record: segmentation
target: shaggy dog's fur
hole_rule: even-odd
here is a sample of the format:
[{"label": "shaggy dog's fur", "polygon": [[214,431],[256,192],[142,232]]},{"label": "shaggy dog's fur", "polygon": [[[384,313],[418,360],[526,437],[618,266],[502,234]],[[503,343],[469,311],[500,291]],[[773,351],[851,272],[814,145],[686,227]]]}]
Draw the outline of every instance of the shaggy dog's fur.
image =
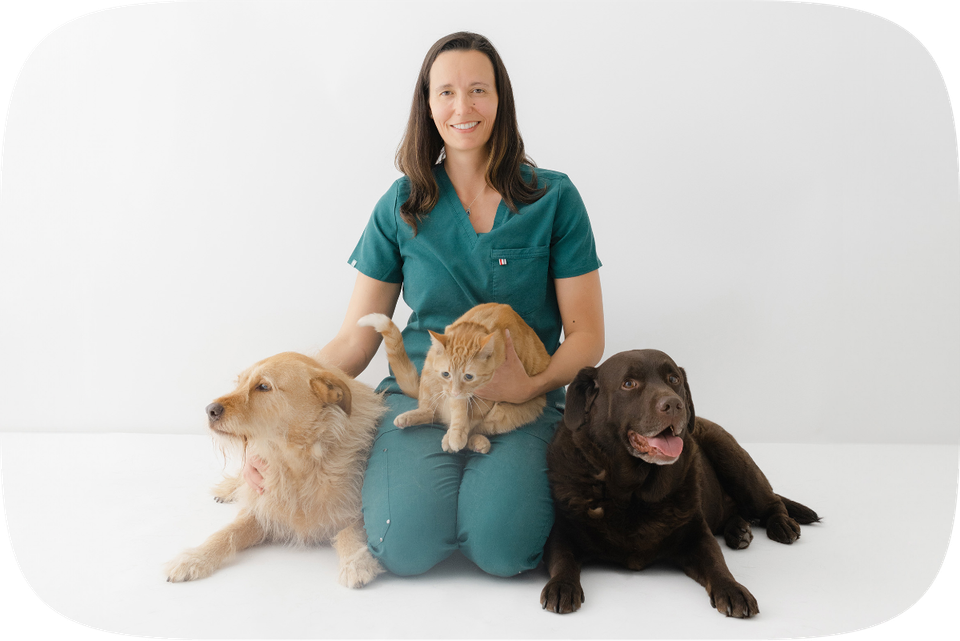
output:
[{"label": "shaggy dog's fur", "polygon": [[548,468],[557,514],[544,554],[551,578],[540,595],[543,608],[563,614],[577,610],[585,599],[579,578],[582,561],[591,558],[612,562],[637,571],[658,560],[674,563],[706,588],[713,606],[728,617],[750,617],[760,612],[755,597],[730,574],[714,534],[722,534],[729,548],[745,549],[752,540],[751,521],[763,525],[770,539],[788,544],[800,537],[800,525],[820,520],[814,510],[775,494],[764,474],[730,434],[716,424],[696,416],[686,374],[667,354],[650,349],[615,354],[598,368],[583,368],[567,390],[565,416],[548,450]]},{"label": "shaggy dog's fur", "polygon": [[207,406],[209,427],[223,446],[237,445],[245,457],[255,455],[264,460],[264,492],[259,494],[238,476],[228,477],[213,489],[217,502],[240,502],[241,509],[235,521],[206,540],[200,547],[186,550],[166,565],[168,581],[177,582],[207,577],[238,551],[269,540],[305,545],[332,540],[340,561],[339,582],[347,587],[361,587],[384,570],[368,551],[361,511],[361,486],[367,458],[383,409],[382,399],[367,386],[346,376],[342,371],[300,354],[283,353],[256,363],[240,375],[236,390]]}]

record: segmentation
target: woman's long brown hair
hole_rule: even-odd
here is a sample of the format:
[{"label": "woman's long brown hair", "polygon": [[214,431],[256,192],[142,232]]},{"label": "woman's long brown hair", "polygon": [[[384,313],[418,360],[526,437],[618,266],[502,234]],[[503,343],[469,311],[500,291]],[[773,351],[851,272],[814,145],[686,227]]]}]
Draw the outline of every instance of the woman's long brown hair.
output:
[{"label": "woman's long brown hair", "polygon": [[486,182],[500,194],[504,202],[511,211],[517,212],[516,202],[527,204],[534,202],[544,194],[545,188],[538,189],[535,170],[530,183],[524,181],[520,172],[521,165],[537,166],[526,154],[517,121],[514,98],[507,70],[492,44],[483,36],[467,32],[458,32],[439,39],[426,54],[418,77],[406,131],[396,155],[396,166],[410,181],[410,196],[401,206],[401,217],[417,232],[417,225],[436,205],[439,199],[439,188],[432,170],[442,157],[443,141],[430,114],[429,99],[429,75],[437,56],[449,50],[478,51],[487,55],[493,65],[498,104],[494,127],[488,142],[489,154],[486,171]]}]

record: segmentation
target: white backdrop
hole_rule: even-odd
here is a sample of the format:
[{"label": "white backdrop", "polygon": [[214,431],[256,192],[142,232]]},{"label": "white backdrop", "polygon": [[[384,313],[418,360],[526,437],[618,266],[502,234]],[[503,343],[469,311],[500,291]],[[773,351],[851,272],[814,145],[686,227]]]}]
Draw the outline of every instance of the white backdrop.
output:
[{"label": "white backdrop", "polygon": [[[272,352],[317,349],[337,331],[355,273],[345,262],[376,200],[398,174],[391,163],[403,130],[417,69],[429,44],[446,33],[466,27],[491,37],[510,70],[527,148],[539,165],[569,173],[590,210],[601,256],[608,337],[606,355],[637,347],[663,348],[689,371],[699,413],[721,422],[745,442],[957,442],[960,339],[960,218],[956,137],[946,90],[935,64],[917,39],[883,19],[834,7],[779,3],[491,3],[467,20],[447,3],[262,3],[145,4],[88,15],[51,33],[26,61],[12,97],[4,139],[0,250],[2,322],[0,337],[0,430],[201,432],[205,403],[228,389],[239,370]],[[387,369],[381,357],[362,378],[374,384]]]}]

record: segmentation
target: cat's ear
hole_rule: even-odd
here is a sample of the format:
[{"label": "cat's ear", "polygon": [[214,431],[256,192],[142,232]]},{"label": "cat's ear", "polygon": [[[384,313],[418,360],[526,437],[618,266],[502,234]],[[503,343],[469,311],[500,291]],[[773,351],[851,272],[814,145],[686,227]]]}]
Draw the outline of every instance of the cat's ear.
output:
[{"label": "cat's ear", "polygon": [[446,336],[442,334],[439,334],[429,329],[428,331],[431,337],[431,342],[435,345],[439,346],[442,351],[446,346]]},{"label": "cat's ear", "polygon": [[495,348],[496,344],[494,338],[497,333],[491,333],[484,338],[481,342],[478,357],[483,359],[487,359],[493,356],[495,352]]}]

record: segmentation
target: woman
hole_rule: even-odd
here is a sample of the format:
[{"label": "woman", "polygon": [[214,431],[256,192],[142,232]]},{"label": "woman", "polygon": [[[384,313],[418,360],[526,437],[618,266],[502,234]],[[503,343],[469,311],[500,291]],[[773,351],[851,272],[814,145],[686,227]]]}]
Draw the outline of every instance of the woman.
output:
[{"label": "woman", "polygon": [[[392,419],[416,406],[418,400],[404,396],[391,376],[381,384],[389,409],[382,422],[370,458],[363,489],[364,519],[371,551],[393,574],[421,574],[458,549],[488,573],[506,577],[537,566],[554,518],[546,474],[545,451],[563,407],[563,388],[583,366],[596,365],[603,353],[603,318],[597,256],[586,211],[576,189],[564,174],[536,169],[526,156],[517,125],[511,85],[501,59],[489,41],[475,34],[457,33],[441,39],[428,51],[419,75],[405,137],[397,153],[397,166],[403,174],[380,200],[349,262],[359,271],[342,327],[334,339],[322,349],[319,356],[355,377],[369,364],[382,339],[375,330],[357,327],[357,319],[374,311],[392,316],[401,291],[413,312],[403,332],[406,351],[420,370],[430,343],[427,328],[439,332],[468,309],[483,302],[509,303],[536,331],[553,357],[548,369],[529,378],[511,346],[508,359],[478,395],[492,401],[521,402],[546,393],[549,401],[543,415],[534,423],[492,438],[489,454],[442,452],[441,442],[445,425],[426,425],[397,430]],[[262,481],[254,466],[248,465],[244,474],[255,487]]]}]

